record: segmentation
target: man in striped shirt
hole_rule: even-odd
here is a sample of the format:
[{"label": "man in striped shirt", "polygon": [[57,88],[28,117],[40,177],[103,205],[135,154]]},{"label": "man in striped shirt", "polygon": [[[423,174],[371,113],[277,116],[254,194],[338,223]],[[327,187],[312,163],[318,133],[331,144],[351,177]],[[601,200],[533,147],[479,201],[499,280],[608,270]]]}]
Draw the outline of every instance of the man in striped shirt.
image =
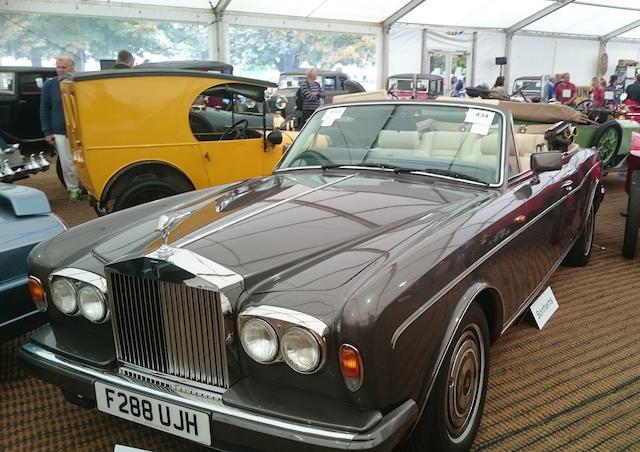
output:
[{"label": "man in striped shirt", "polygon": [[314,67],[307,70],[307,81],[300,86],[300,93],[302,97],[303,103],[301,122],[301,126],[305,124],[308,119],[313,113],[323,102],[325,98],[325,92],[321,85],[316,81],[317,77],[317,71]]}]

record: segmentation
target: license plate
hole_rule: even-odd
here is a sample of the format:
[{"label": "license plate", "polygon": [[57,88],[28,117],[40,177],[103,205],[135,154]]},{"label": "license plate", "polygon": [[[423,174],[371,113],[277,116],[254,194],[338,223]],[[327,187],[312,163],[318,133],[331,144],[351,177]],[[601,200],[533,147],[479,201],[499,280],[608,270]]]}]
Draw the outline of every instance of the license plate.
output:
[{"label": "license plate", "polygon": [[184,438],[206,445],[211,445],[210,419],[208,414],[202,412],[119,388],[95,382],[96,401],[98,410],[122,418],[141,424]]}]

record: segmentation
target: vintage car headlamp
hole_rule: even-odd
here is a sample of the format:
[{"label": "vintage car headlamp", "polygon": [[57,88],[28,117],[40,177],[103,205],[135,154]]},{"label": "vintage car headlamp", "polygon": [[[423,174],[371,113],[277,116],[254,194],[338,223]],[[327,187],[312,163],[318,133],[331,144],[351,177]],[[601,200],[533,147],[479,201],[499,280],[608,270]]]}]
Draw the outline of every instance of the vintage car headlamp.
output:
[{"label": "vintage car headlamp", "polygon": [[59,277],[54,279],[51,285],[52,299],[55,306],[63,313],[67,315],[74,315],[78,309],[76,298],[76,288],[72,282],[65,278]]},{"label": "vintage car headlamp", "polygon": [[298,327],[292,327],[287,330],[282,339],[282,357],[289,366],[296,371],[302,373],[309,373],[314,371],[320,363],[322,358],[320,345],[314,335],[305,329]]},{"label": "vintage car headlamp", "polygon": [[273,361],[277,355],[279,346],[277,334],[271,325],[262,319],[255,318],[249,320],[245,323],[241,333],[241,343],[246,353],[254,360],[263,364]]},{"label": "vintage car headlamp", "polygon": [[82,315],[89,320],[95,323],[99,323],[105,319],[107,314],[107,310],[105,298],[103,294],[99,289],[92,285],[84,284],[78,289],[76,297],[79,310]]},{"label": "vintage car headlamp", "polygon": [[277,109],[282,110],[286,108],[288,103],[287,98],[283,96],[278,96],[276,99],[275,104]]}]

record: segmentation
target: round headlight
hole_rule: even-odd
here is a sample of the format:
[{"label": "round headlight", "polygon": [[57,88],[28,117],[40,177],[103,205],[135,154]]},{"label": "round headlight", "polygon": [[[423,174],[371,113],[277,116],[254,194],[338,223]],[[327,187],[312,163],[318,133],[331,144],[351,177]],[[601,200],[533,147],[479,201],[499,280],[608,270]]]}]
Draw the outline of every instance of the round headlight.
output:
[{"label": "round headlight", "polygon": [[254,318],[246,322],[241,333],[241,342],[246,353],[254,360],[260,363],[267,363],[271,361],[276,357],[278,350],[278,338],[273,328],[265,320]]},{"label": "round headlight", "polygon": [[283,96],[277,96],[275,104],[277,109],[281,109],[279,110],[285,109],[288,103],[287,98]]},{"label": "round headlight", "polygon": [[285,334],[282,339],[282,354],[285,361],[292,368],[296,371],[302,373],[309,373],[314,371],[320,363],[321,359],[321,352],[319,344],[317,340],[313,334],[306,330],[298,327],[291,327]]},{"label": "round headlight", "polygon": [[51,286],[52,298],[54,304],[63,314],[72,315],[76,313],[78,308],[76,300],[76,289],[72,282],[65,278],[59,278],[54,279]]},{"label": "round headlight", "polygon": [[103,294],[97,287],[90,285],[83,285],[77,292],[77,301],[80,312],[87,319],[95,323],[103,321],[105,319],[107,312],[106,302]]}]

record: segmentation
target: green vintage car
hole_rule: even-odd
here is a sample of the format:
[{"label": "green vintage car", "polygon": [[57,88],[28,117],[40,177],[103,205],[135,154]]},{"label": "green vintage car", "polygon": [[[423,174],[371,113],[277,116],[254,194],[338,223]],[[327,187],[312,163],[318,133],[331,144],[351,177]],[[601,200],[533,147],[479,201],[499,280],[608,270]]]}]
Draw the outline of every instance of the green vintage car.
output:
[{"label": "green vintage car", "polygon": [[598,149],[605,171],[625,168],[626,159],[630,150],[631,132],[640,132],[640,124],[634,120],[618,119],[611,119],[601,122],[591,120],[583,113],[573,108],[560,104],[536,103],[527,103],[500,101],[500,104],[511,109],[517,134],[520,127],[523,133],[527,129],[533,128],[540,129],[541,133],[561,121],[570,121],[574,126],[574,142],[583,147],[594,147]]}]

